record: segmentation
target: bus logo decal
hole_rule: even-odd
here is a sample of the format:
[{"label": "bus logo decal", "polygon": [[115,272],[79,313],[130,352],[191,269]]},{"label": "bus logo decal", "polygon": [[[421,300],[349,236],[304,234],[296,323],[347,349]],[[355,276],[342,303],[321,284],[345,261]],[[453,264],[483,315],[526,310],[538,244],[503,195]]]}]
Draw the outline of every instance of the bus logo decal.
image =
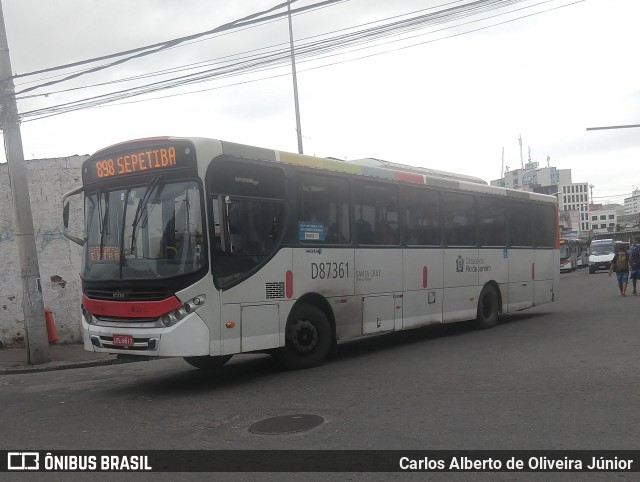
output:
[{"label": "bus logo decal", "polygon": [[463,272],[464,270],[464,260],[462,256],[458,254],[458,258],[456,260],[456,272]]}]

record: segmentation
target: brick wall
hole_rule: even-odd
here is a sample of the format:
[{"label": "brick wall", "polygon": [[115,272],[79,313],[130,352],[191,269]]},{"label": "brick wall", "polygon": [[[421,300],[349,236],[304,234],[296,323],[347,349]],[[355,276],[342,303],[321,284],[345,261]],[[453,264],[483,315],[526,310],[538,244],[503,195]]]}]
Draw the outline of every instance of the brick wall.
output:
[{"label": "brick wall", "polygon": [[[73,156],[64,158],[31,160],[26,161],[33,218],[44,304],[53,311],[59,340],[58,343],[69,343],[82,341],[80,318],[81,288],[79,274],[81,267],[81,247],[63,237],[62,210],[62,195],[81,184],[81,164],[89,156]],[[5,346],[21,345],[24,339],[24,318],[22,310],[22,285],[14,219],[13,200],[10,185],[7,163],[0,165],[0,341]],[[71,200],[71,234],[82,234],[82,196],[74,196]]]}]

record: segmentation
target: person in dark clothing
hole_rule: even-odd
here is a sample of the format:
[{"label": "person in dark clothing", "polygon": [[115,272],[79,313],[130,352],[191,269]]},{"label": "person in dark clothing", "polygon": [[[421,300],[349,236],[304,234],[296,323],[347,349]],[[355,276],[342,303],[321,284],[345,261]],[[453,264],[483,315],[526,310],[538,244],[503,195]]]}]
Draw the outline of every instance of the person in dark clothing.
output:
[{"label": "person in dark clothing", "polygon": [[629,276],[632,282],[633,290],[633,295],[637,295],[637,288],[636,290],[637,281],[640,277],[640,237],[635,237],[630,247],[628,252],[629,256],[630,268],[630,272]]},{"label": "person in dark clothing", "polygon": [[615,271],[621,296],[626,296],[626,291],[630,267],[630,260],[627,251],[626,245],[622,244],[619,247],[617,252],[612,260],[609,272],[609,277],[613,271]]}]

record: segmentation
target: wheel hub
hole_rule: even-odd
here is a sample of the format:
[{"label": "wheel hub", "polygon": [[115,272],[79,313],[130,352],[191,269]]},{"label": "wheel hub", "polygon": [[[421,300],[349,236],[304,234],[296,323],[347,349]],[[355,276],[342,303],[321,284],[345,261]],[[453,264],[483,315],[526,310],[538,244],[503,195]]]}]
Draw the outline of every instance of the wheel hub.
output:
[{"label": "wheel hub", "polygon": [[316,347],[318,340],[318,334],[314,325],[310,322],[306,320],[297,320],[291,328],[291,335],[290,340],[294,349],[299,352],[304,353],[312,351]]}]

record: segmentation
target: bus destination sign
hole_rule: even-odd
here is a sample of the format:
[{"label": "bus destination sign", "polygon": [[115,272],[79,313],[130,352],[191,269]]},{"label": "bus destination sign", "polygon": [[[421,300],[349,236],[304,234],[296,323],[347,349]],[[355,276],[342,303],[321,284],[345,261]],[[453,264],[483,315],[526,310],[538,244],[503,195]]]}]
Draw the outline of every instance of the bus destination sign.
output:
[{"label": "bus destination sign", "polygon": [[149,147],[103,156],[88,160],[85,164],[83,170],[85,182],[89,182],[112,179],[133,174],[148,173],[165,170],[194,166],[194,148],[184,145],[167,145]]}]

